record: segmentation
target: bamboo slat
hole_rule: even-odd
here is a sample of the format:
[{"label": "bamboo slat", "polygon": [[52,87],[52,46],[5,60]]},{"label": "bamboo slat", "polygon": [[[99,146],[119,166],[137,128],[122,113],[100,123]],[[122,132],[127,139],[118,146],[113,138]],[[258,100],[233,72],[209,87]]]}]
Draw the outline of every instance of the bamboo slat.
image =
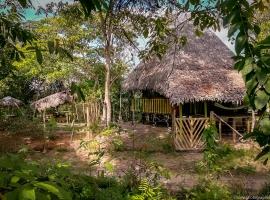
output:
[{"label": "bamboo slat", "polygon": [[202,149],[203,147],[202,134],[206,125],[208,124],[209,120],[209,118],[177,118],[175,122],[175,136],[174,140],[177,140],[174,142],[176,150],[189,150]]},{"label": "bamboo slat", "polygon": [[150,113],[163,114],[170,114],[172,110],[171,105],[168,99],[162,99],[158,98],[154,99],[148,99],[142,98],[144,99],[132,99],[131,106],[131,111],[134,112]]}]

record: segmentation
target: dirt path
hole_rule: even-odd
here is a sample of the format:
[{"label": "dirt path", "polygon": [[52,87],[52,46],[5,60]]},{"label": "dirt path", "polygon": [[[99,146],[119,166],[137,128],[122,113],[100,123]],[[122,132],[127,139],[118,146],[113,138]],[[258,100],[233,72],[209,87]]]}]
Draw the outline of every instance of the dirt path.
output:
[{"label": "dirt path", "polygon": [[[172,191],[177,191],[183,187],[191,188],[198,183],[200,176],[196,170],[196,166],[202,159],[203,153],[174,152],[170,149],[168,149],[168,145],[171,141],[171,134],[169,129],[161,127],[155,127],[148,125],[137,124],[133,126],[129,123],[123,123],[117,136],[123,141],[124,148],[120,151],[116,151],[110,148],[106,149],[112,142],[111,137],[107,137],[100,138],[106,142],[104,148],[106,150],[104,155],[101,159],[99,165],[93,167],[89,164],[93,159],[88,157],[89,150],[79,148],[84,134],[77,135],[74,141],[70,143],[70,133],[58,131],[54,140],[48,143],[48,153],[42,153],[43,143],[40,138],[23,137],[11,135],[0,134],[0,146],[4,149],[9,147],[14,151],[25,144],[31,150],[28,158],[34,160],[46,163],[52,161],[69,163],[76,173],[96,174],[100,171],[106,171],[106,165],[108,168],[108,163],[113,167],[112,171],[107,174],[121,177],[135,164],[143,162],[154,162],[160,164],[169,172],[170,176],[168,180],[163,179],[163,184]],[[220,181],[227,184],[232,187],[240,187],[249,190],[258,190],[263,187],[265,183],[270,181],[269,166],[259,166],[254,173],[249,174],[225,173],[221,174],[219,178]]]}]

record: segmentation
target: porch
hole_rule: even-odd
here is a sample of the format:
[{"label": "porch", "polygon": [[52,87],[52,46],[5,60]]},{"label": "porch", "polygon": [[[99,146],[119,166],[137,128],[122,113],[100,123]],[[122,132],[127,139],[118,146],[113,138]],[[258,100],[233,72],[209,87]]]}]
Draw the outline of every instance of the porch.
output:
[{"label": "porch", "polygon": [[[203,140],[203,132],[210,122],[210,121],[216,125],[219,135],[219,140],[229,140],[235,143],[242,139],[244,133],[252,131],[252,117],[248,115],[247,110],[243,111],[244,107],[240,106],[232,108],[211,102],[203,101],[205,102],[196,102],[181,104],[178,106],[172,106],[168,99],[162,98],[141,98],[132,100],[131,110],[133,114],[133,121],[135,113],[141,113],[150,121],[156,125],[156,123],[164,121],[167,126],[171,125],[174,136],[174,145],[176,150],[198,150],[202,149],[204,145]],[[161,120],[160,118],[156,116],[161,116]],[[151,117],[151,120],[148,119]]]}]

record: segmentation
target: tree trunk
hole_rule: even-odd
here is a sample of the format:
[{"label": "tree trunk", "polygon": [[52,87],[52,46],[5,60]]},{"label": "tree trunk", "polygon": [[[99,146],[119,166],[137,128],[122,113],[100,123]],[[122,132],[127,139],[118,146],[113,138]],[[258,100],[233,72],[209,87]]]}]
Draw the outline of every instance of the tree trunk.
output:
[{"label": "tree trunk", "polygon": [[104,106],[105,110],[102,112],[106,112],[103,114],[106,115],[105,117],[107,127],[110,124],[111,120],[111,112],[112,114],[111,102],[110,95],[111,97],[110,84],[110,69],[111,71],[110,62],[110,57],[109,59],[107,54],[106,58],[105,71],[106,71],[105,81],[105,85],[104,102]]}]

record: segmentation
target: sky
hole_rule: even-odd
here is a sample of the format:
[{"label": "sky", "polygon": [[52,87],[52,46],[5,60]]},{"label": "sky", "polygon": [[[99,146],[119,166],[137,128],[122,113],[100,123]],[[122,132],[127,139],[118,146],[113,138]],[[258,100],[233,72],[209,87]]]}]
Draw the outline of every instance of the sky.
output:
[{"label": "sky", "polygon": [[[220,32],[216,31],[215,33],[221,40],[224,44],[234,52],[234,44],[233,44],[228,40],[227,33],[227,29],[221,29],[221,31]],[[27,9],[24,14],[25,14],[26,21],[27,20],[38,20],[43,18],[45,16],[39,15],[35,15],[35,10],[33,9]],[[40,6],[45,7],[46,5],[47,4],[53,1],[54,2],[59,2],[60,0],[32,0],[32,3],[35,8],[38,8]],[[64,2],[68,1],[71,2],[73,1],[71,0],[62,0]]]}]

